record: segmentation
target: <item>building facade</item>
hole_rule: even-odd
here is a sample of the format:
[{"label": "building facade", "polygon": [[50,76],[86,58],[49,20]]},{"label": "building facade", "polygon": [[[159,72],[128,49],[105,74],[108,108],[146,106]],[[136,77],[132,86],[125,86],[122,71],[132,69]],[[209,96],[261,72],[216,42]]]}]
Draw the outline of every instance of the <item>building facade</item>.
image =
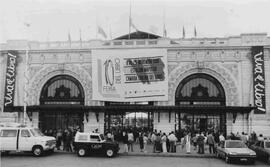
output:
[{"label": "building facade", "polygon": [[[165,132],[185,130],[196,131],[221,131],[226,133],[235,132],[243,132],[250,133],[254,131],[258,134],[270,135],[270,110],[269,106],[270,92],[270,49],[270,38],[265,34],[242,34],[238,36],[223,38],[200,38],[178,39],[150,37],[132,39],[120,38],[108,41],[95,40],[87,41],[58,42],[9,41],[1,46],[0,91],[2,95],[0,99],[1,109],[1,122],[13,121],[23,122],[26,117],[28,123],[43,130],[53,129],[80,128],[87,132],[97,129],[102,132],[109,130],[120,130],[124,128],[141,128],[149,130],[155,129]],[[97,62],[104,55],[105,57],[124,54],[136,59],[140,58],[144,61],[151,62],[151,69],[143,64],[140,72],[134,70],[142,85],[147,85],[142,93],[156,87],[155,92],[162,90],[165,98],[144,98],[137,100],[133,98],[122,100],[112,98],[108,100],[98,98],[99,85],[101,80]],[[161,61],[165,72],[163,77],[155,73],[155,82],[148,78],[138,76],[148,70],[159,69]],[[116,64],[108,64],[109,74],[106,74],[105,82],[112,85],[117,79],[112,80],[117,73]],[[125,95],[139,92],[134,91],[124,85]],[[135,69],[134,64],[124,64],[123,68]],[[156,55],[161,55],[166,58],[161,60],[151,59]],[[133,79],[126,74],[126,83]],[[159,81],[166,81],[164,86],[158,85]],[[137,61],[130,61],[134,63],[140,63]]]}]

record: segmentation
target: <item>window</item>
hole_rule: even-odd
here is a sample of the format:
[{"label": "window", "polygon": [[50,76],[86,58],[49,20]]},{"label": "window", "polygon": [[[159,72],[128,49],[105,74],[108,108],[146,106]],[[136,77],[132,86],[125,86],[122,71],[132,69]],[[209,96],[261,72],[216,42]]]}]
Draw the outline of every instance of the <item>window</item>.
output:
[{"label": "window", "polygon": [[90,135],[90,141],[100,141],[100,140],[99,136],[94,135]]},{"label": "window", "polygon": [[87,135],[79,135],[78,140],[81,141],[87,141]]},{"label": "window", "polygon": [[176,105],[188,104],[189,105],[225,105],[225,93],[223,88],[219,81],[213,77],[207,74],[199,73],[198,74],[194,74],[187,77],[179,84],[177,89],[176,91],[175,98]]},{"label": "window", "polygon": [[266,148],[270,148],[270,142],[265,142],[265,144]]},{"label": "window", "polygon": [[226,142],[226,148],[246,148],[247,147],[243,142],[239,141],[229,141],[231,142]]},{"label": "window", "polygon": [[260,147],[261,143],[259,140],[255,145],[256,146]]},{"label": "window", "polygon": [[31,132],[33,136],[37,137],[40,136],[44,136],[44,134],[38,129],[30,129]]},{"label": "window", "polygon": [[17,133],[17,130],[2,130],[1,135],[1,137],[16,137]]},{"label": "window", "polygon": [[21,130],[21,137],[31,137],[31,136],[28,130]]}]

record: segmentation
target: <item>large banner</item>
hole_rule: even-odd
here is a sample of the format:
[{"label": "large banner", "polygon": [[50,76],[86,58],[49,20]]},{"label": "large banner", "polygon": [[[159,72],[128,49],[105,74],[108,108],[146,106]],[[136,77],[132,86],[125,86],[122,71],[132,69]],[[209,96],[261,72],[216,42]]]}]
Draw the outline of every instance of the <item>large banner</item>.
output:
[{"label": "large banner", "polygon": [[263,46],[253,46],[251,50],[252,54],[253,72],[253,82],[254,100],[254,104],[257,108],[254,113],[257,114],[265,114],[266,112],[265,93],[265,78],[264,59],[264,55]]},{"label": "large banner", "polygon": [[93,50],[92,55],[92,73],[93,95],[93,100],[108,101],[124,102],[149,101],[168,101],[168,81],[167,58],[166,49],[119,49],[117,50],[109,49],[106,50]]},{"label": "large banner", "polygon": [[14,100],[15,85],[16,77],[16,72],[17,60],[18,52],[16,51],[8,51],[7,56],[7,63],[6,72],[5,85],[4,102],[4,112],[8,106],[13,106]]}]

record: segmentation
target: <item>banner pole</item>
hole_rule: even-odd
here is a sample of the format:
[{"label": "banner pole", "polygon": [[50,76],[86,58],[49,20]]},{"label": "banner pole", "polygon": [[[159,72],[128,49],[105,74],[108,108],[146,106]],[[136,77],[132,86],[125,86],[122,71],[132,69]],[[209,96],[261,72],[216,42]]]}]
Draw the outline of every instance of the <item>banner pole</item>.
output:
[{"label": "banner pole", "polygon": [[25,67],[24,76],[25,80],[24,87],[24,103],[23,118],[23,124],[26,125],[27,111],[27,103],[28,93],[27,95],[28,84],[29,80],[28,82],[28,67],[29,51],[29,46],[28,44],[26,51]]}]

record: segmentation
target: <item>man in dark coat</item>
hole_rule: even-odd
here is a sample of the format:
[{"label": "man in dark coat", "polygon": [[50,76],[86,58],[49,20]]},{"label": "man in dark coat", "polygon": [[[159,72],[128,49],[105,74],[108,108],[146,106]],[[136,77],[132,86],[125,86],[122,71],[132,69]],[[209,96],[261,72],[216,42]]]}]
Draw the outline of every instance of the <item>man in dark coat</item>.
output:
[{"label": "man in dark coat", "polygon": [[203,132],[200,132],[202,133],[198,136],[197,140],[198,148],[199,146],[198,153],[200,154],[204,154],[204,142],[205,138]]}]

